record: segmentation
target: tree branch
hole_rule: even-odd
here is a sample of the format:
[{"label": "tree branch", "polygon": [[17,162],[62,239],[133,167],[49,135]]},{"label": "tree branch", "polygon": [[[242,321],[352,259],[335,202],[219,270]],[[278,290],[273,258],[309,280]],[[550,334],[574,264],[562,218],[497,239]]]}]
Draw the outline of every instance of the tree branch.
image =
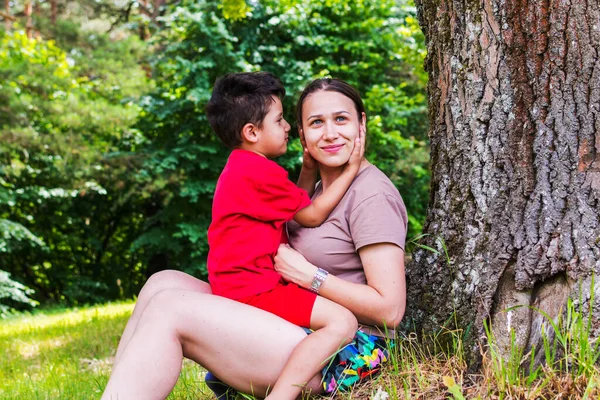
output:
[{"label": "tree branch", "polygon": [[1,16],[6,19],[11,21],[15,21],[18,19],[2,11],[0,11],[0,16]]},{"label": "tree branch", "polygon": [[121,21],[126,22],[128,22],[132,7],[134,3],[134,1],[130,1],[126,9],[120,13],[116,20],[113,22],[107,32],[108,33],[110,33]]}]

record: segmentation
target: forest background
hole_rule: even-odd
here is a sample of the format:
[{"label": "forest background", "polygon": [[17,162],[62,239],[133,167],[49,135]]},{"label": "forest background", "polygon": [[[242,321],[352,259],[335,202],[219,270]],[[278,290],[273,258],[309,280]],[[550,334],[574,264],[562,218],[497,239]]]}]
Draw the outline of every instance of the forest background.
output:
[{"label": "forest background", "polygon": [[409,210],[409,237],[420,233],[427,206],[430,174],[427,123],[426,74],[423,69],[425,45],[412,0],[269,0],[257,2],[186,0],[173,1],[157,0],[6,0],[0,30],[0,316],[39,305],[75,306],[133,297],[151,274],[164,269],[178,269],[206,279],[207,234],[214,186],[229,152],[213,135],[203,112],[216,78],[228,72],[264,70],[279,75],[289,93],[284,102],[285,117],[294,127],[288,153],[277,160],[294,178],[299,171],[301,148],[295,127],[294,106],[299,91],[314,78],[328,76],[344,79],[356,87],[364,98],[368,116],[368,159],[384,171],[399,189]]}]

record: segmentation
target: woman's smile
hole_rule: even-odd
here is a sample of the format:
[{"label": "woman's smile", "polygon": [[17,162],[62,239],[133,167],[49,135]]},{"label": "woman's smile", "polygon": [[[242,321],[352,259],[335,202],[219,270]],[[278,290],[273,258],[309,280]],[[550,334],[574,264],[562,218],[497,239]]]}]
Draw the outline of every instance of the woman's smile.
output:
[{"label": "woman's smile", "polygon": [[322,146],[321,149],[329,153],[333,153],[332,154],[336,153],[341,150],[344,146],[344,144],[334,144],[332,145]]}]

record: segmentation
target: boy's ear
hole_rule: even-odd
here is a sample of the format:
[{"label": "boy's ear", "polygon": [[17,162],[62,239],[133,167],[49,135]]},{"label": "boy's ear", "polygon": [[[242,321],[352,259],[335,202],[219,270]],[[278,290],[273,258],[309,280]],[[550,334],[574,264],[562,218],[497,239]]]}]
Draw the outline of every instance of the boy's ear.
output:
[{"label": "boy's ear", "polygon": [[243,141],[249,142],[252,143],[256,143],[258,140],[258,134],[257,129],[255,125],[251,123],[248,123],[243,126],[242,131],[242,137]]}]

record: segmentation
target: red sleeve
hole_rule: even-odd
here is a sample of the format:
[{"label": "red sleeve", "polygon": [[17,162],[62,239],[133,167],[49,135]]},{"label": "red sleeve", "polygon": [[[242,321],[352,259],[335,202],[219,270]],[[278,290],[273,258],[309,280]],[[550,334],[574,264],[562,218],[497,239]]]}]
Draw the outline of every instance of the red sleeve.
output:
[{"label": "red sleeve", "polygon": [[297,212],[311,204],[311,201],[306,191],[298,187],[288,179],[288,174],[283,168],[275,164],[272,168],[263,169],[261,174],[260,181],[256,183],[256,201],[255,206],[250,208],[249,215],[261,221],[284,222],[291,221]]}]

